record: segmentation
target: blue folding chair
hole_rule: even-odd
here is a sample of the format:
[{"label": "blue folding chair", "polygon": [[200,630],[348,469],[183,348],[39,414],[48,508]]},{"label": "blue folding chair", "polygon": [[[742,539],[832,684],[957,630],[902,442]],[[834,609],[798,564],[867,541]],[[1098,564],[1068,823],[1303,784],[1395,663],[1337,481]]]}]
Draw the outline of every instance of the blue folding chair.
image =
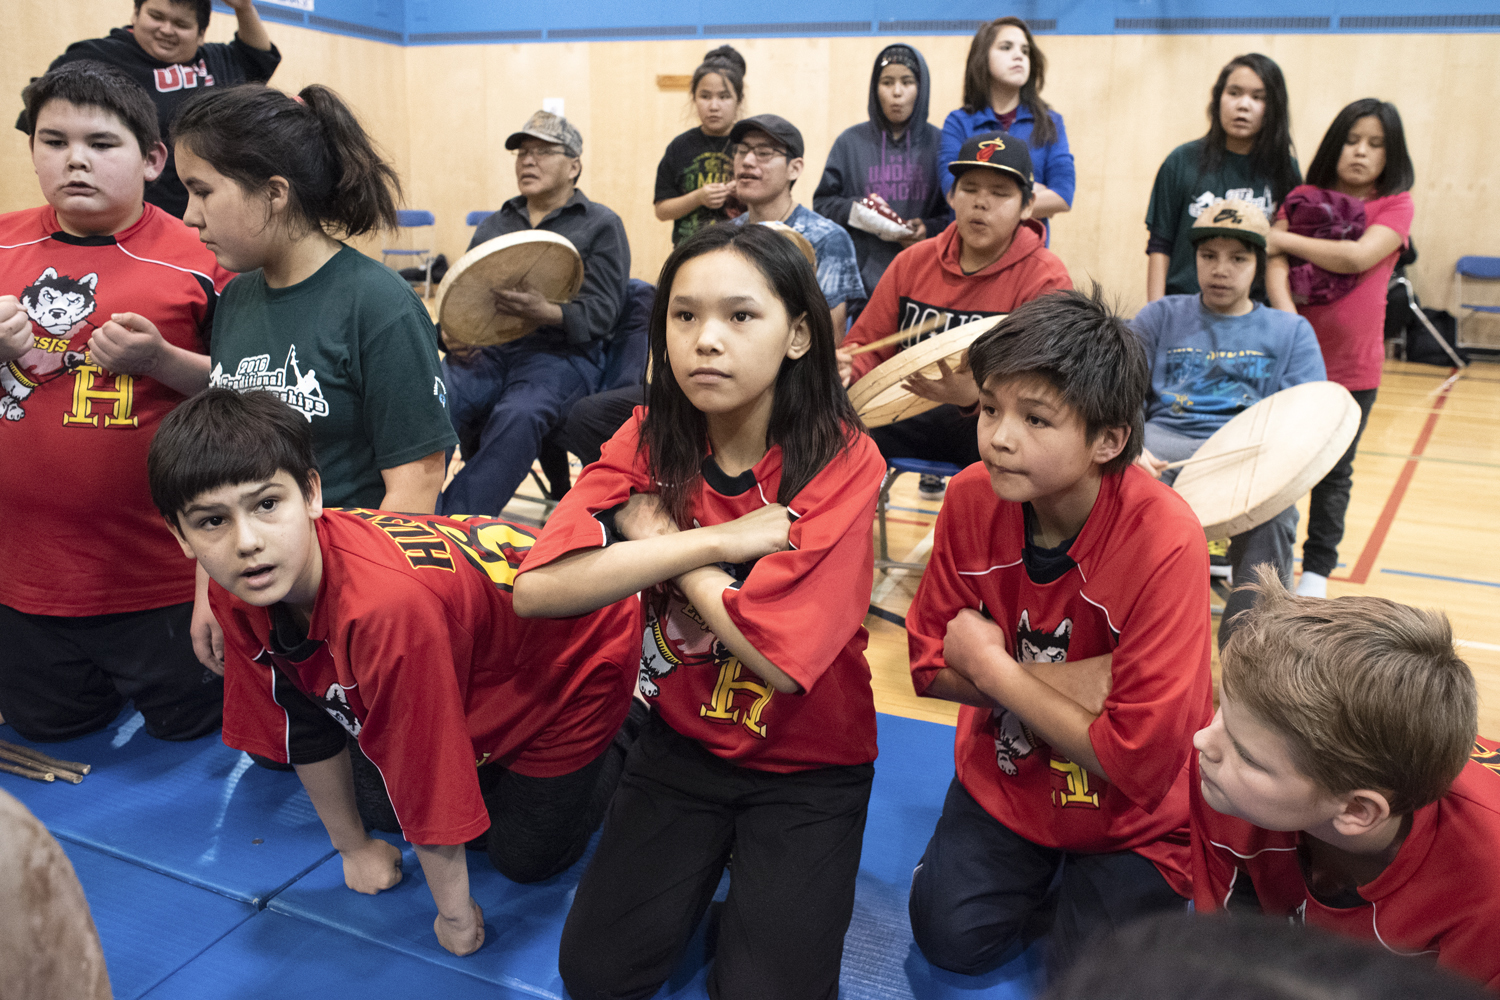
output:
[{"label": "blue folding chair", "polygon": [[960,466],[949,463],[908,458],[890,458],[877,500],[878,550],[874,568],[884,571],[897,568],[920,571],[925,568],[924,564],[899,561],[890,558],[888,548],[886,515],[891,487],[902,473],[911,473],[949,478],[963,471]]},{"label": "blue folding chair", "polygon": [[491,210],[476,210],[468,213],[466,217],[466,225],[470,227],[477,227],[490,216],[495,213]]},{"label": "blue folding chair", "polygon": [[1465,321],[1478,316],[1500,317],[1500,305],[1493,301],[1481,304],[1466,302],[1468,295],[1463,287],[1466,278],[1473,282],[1500,282],[1500,256],[1463,256],[1456,262],[1454,279],[1455,285],[1454,298],[1460,310],[1457,323],[1457,346],[1461,348],[1468,347],[1493,348],[1499,346],[1495,340],[1470,340],[1465,337]]},{"label": "blue folding chair", "polygon": [[[385,248],[382,252],[382,262],[389,264],[389,257],[400,257],[416,258],[417,267],[423,267],[425,274],[424,296],[430,297],[432,284],[431,275],[433,258],[431,249]],[[398,227],[404,230],[435,226],[435,215],[431,211],[421,210],[398,210]]]}]

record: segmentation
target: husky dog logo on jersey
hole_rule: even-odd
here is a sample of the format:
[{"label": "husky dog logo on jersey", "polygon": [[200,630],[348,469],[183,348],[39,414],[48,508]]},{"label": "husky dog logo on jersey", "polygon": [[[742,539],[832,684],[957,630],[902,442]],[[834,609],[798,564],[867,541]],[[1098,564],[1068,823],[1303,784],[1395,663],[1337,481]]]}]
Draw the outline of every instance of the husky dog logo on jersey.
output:
[{"label": "husky dog logo on jersey", "polygon": [[357,738],[362,730],[362,725],[350,705],[343,686],[336,681],[329,686],[321,701],[326,712],[353,736]]},{"label": "husky dog logo on jersey", "polygon": [[84,352],[69,350],[69,343],[96,308],[97,273],[90,273],[78,279],[58,274],[54,268],[48,266],[33,284],[23,289],[19,299],[31,321],[39,328],[36,345],[21,357],[0,368],[0,415],[15,422],[26,416],[21,404],[45,380],[76,368],[85,362]]},{"label": "husky dog logo on jersey", "polygon": [[[1028,610],[1022,610],[1017,627],[1015,648],[1017,662],[1065,662],[1073,625],[1071,618],[1066,618],[1051,632],[1031,627]],[[995,741],[997,764],[1003,773],[1014,777],[1018,772],[1015,762],[1030,755],[1035,748],[1036,741],[1034,736],[1015,714],[1006,709],[996,709],[994,713]]]},{"label": "husky dog logo on jersey", "polygon": [[639,690],[644,697],[653,698],[661,694],[656,680],[667,676],[683,665],[711,665],[730,655],[705,624],[678,600],[672,600],[661,617],[652,610],[644,635],[639,677]]}]

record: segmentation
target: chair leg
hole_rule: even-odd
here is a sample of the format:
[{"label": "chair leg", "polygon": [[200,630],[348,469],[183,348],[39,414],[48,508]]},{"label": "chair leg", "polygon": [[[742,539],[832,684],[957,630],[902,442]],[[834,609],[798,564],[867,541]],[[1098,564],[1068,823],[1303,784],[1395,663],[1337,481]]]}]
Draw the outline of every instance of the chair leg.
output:
[{"label": "chair leg", "polygon": [[890,490],[894,481],[901,473],[892,467],[885,473],[877,501],[877,514],[879,543],[877,564],[884,570],[888,567],[891,561],[889,557],[886,516]]},{"label": "chair leg", "polygon": [[1409,301],[1411,309],[1430,335],[1451,359],[1456,367],[1461,369],[1467,367],[1467,363],[1459,356],[1453,346],[1449,344],[1426,316],[1418,304],[1414,295],[1409,295]]}]

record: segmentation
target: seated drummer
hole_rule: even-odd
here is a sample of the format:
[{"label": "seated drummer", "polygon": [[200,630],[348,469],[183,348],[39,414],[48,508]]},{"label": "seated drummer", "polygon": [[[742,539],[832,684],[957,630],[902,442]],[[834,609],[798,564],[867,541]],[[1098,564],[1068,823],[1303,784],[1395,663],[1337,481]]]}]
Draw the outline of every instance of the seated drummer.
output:
[{"label": "seated drummer", "polygon": [[[848,386],[902,349],[963,323],[1010,311],[1049,292],[1073,288],[1065,265],[1046,248],[1043,224],[1028,218],[1034,195],[1031,159],[1025,142],[1000,131],[970,137],[949,169],[956,179],[948,198],[957,218],[940,234],[902,251],[889,266],[839,352],[840,373]],[[915,394],[943,403],[938,408],[869,432],[886,459],[906,457],[966,466],[980,460],[976,433],[978,389],[966,370],[947,371],[937,379],[914,376],[905,383]],[[900,344],[853,356],[853,349],[922,324],[934,324],[929,331]],[[922,495],[931,498],[942,496],[942,478],[923,476]]]},{"label": "seated drummer", "polygon": [[[1312,326],[1302,317],[1266,307],[1250,298],[1253,285],[1265,275],[1267,219],[1255,206],[1240,200],[1219,200],[1200,214],[1188,237],[1195,246],[1199,295],[1170,295],[1147,304],[1131,323],[1144,342],[1151,368],[1152,388],[1145,406],[1144,449],[1137,464],[1170,483],[1178,471],[1164,471],[1166,464],[1191,457],[1206,439],[1236,415],[1271,394],[1299,384],[1326,379],[1323,359]],[[1232,538],[1228,554],[1235,584],[1254,580],[1254,565],[1271,564],[1290,588],[1298,511],[1293,505],[1268,522]],[[1217,638],[1221,649],[1232,633],[1231,619],[1255,603],[1255,592],[1241,589],[1229,596]]]},{"label": "seated drummer", "polygon": [[[347,887],[371,895],[400,883],[401,850],[367,834],[362,818],[387,816],[414,848],[439,914],[433,923],[440,944],[457,955],[469,954],[484,941],[483,915],[470,896],[464,845],[485,850],[495,868],[518,883],[548,879],[578,860],[603,815],[644,712],[632,699],[640,657],[636,601],[624,601],[568,619],[518,619],[512,608],[511,583],[534,539],[533,530],[488,517],[455,518],[324,507],[311,429],[305,417],[271,393],[213,388],[182,404],[160,424],[147,460],[152,500],[180,545],[211,577],[210,601],[225,634],[224,742],[233,747],[293,765],[342,860]],[[350,737],[379,774],[351,773]]]},{"label": "seated drummer", "polygon": [[536,330],[510,343],[473,349],[442,333],[449,354],[443,365],[449,408],[465,464],[439,499],[439,513],[494,515],[504,508],[537,457],[543,437],[557,426],[575,402],[598,389],[603,370],[605,345],[626,305],[631,255],[623,223],[612,210],[587,198],[577,185],[581,170],[582,136],[565,118],[540,110],[506,140],[506,148],[515,152],[518,194],[478,226],[469,249],[496,237],[529,230],[544,230],[569,239],[583,259],[583,286],[570,302],[560,305],[529,289],[494,289],[496,311],[540,324]]}]

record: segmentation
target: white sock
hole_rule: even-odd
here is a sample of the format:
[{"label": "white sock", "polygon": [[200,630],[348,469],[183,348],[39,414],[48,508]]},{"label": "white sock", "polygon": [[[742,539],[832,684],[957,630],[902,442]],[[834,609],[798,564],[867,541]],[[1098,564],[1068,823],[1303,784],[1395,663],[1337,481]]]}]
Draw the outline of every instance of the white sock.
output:
[{"label": "white sock", "polygon": [[1301,596],[1320,598],[1326,598],[1328,577],[1315,573],[1303,570],[1295,591],[1296,595]]}]

